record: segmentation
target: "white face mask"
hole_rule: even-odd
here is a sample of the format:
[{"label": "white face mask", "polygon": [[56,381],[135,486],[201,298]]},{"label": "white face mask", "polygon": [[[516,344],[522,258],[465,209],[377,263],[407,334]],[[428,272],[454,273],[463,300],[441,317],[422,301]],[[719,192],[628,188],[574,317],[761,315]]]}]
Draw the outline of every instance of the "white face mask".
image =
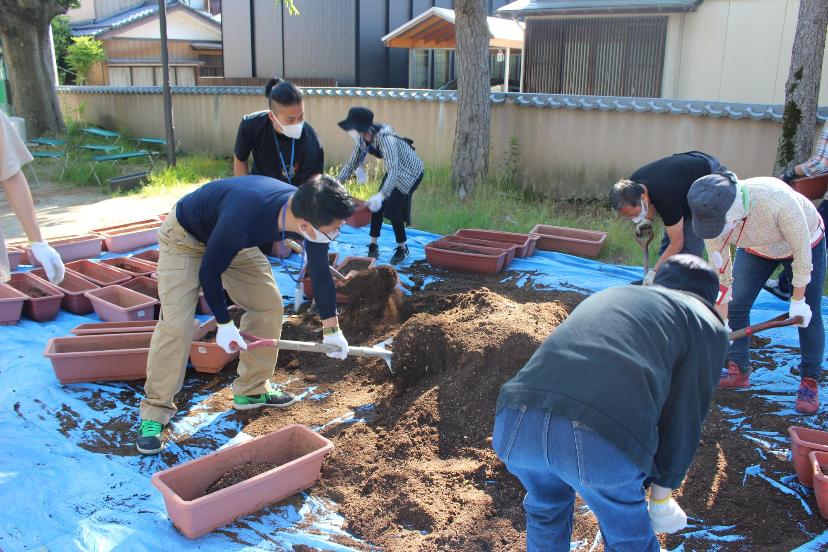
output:
[{"label": "white face mask", "polygon": [[282,129],[282,133],[289,138],[294,139],[299,139],[301,136],[304,124],[304,121],[293,125],[289,125],[283,124],[279,121],[279,125]]},{"label": "white face mask", "polygon": [[311,242],[318,243],[330,243],[331,240],[320,231],[315,228],[313,237],[300,227],[299,226],[299,231],[303,237],[307,240]]},{"label": "white face mask", "polygon": [[629,217],[633,223],[638,224],[643,221],[646,216],[647,212],[647,207],[645,203],[643,197],[641,200],[641,210],[639,214],[633,217]]},{"label": "white face mask", "polygon": [[348,133],[355,141],[359,141],[361,137],[358,131],[352,129],[348,131]]}]

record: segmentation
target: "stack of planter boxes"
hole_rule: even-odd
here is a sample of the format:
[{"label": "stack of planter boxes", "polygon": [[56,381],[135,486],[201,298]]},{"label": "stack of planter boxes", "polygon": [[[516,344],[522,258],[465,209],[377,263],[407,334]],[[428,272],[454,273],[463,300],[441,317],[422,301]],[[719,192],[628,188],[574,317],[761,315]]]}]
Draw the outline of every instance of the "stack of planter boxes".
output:
[{"label": "stack of planter boxes", "polygon": [[506,269],[515,257],[523,258],[533,254],[539,237],[534,235],[479,229],[460,229],[452,236],[446,236],[428,244],[425,248],[427,261],[434,266],[454,270],[494,274]]}]

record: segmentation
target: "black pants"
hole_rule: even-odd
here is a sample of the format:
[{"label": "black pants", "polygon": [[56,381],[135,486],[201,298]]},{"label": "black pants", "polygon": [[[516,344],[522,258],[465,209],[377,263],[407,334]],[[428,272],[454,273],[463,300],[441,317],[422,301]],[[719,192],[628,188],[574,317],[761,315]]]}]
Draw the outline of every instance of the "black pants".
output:
[{"label": "black pants", "polygon": [[[381,208],[376,212],[372,213],[370,230],[369,235],[374,238],[380,237],[381,227],[384,219],[388,219],[391,223],[395,234],[396,243],[403,243],[407,240],[405,228],[406,224],[411,225],[411,211],[412,197],[424,177],[422,173],[411,189],[410,193],[406,194],[395,188],[390,195],[383,203]],[[387,173],[381,182],[380,189],[385,182],[387,177]]]}]

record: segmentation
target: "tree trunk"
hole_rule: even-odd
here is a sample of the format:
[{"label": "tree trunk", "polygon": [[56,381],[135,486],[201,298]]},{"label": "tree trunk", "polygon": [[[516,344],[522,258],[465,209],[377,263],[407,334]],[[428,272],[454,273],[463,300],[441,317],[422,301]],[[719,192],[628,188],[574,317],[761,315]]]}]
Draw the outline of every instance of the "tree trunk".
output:
[{"label": "tree trunk", "polygon": [[49,31],[51,19],[57,15],[66,13],[67,9],[54,0],[0,0],[0,34],[11,86],[11,102],[16,114],[26,119],[28,133],[34,136],[49,133],[61,133],[66,130],[57,96]]},{"label": "tree trunk", "polygon": [[459,98],[452,162],[452,181],[461,198],[467,198],[473,191],[475,185],[488,175],[490,133],[490,75],[489,34],[485,0],[455,0],[456,30],[457,87]]},{"label": "tree trunk", "polygon": [[814,136],[823,57],[828,26],[828,2],[824,0],[801,0],[792,52],[789,76],[787,82],[782,127],[774,173],[780,174],[794,165],[804,162],[811,154]]}]

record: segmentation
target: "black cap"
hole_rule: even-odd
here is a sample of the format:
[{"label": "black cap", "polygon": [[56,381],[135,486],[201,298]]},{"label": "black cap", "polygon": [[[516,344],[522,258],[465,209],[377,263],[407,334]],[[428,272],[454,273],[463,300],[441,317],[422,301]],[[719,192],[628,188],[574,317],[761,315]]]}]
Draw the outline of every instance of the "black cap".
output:
[{"label": "black cap", "polygon": [[668,258],[662,265],[656,274],[653,283],[663,287],[692,293],[711,305],[715,303],[719,290],[719,279],[715,270],[702,258],[689,254],[678,254]]},{"label": "black cap", "polygon": [[725,215],[733,204],[737,194],[734,180],[723,174],[711,174],[695,180],[688,193],[687,198],[692,215],[692,224],[694,232],[703,239],[711,239],[720,235],[726,223]]},{"label": "black cap", "polygon": [[365,132],[369,131],[373,124],[374,113],[369,109],[362,107],[356,107],[349,109],[346,119],[337,124],[345,131],[356,130],[360,132]]}]

